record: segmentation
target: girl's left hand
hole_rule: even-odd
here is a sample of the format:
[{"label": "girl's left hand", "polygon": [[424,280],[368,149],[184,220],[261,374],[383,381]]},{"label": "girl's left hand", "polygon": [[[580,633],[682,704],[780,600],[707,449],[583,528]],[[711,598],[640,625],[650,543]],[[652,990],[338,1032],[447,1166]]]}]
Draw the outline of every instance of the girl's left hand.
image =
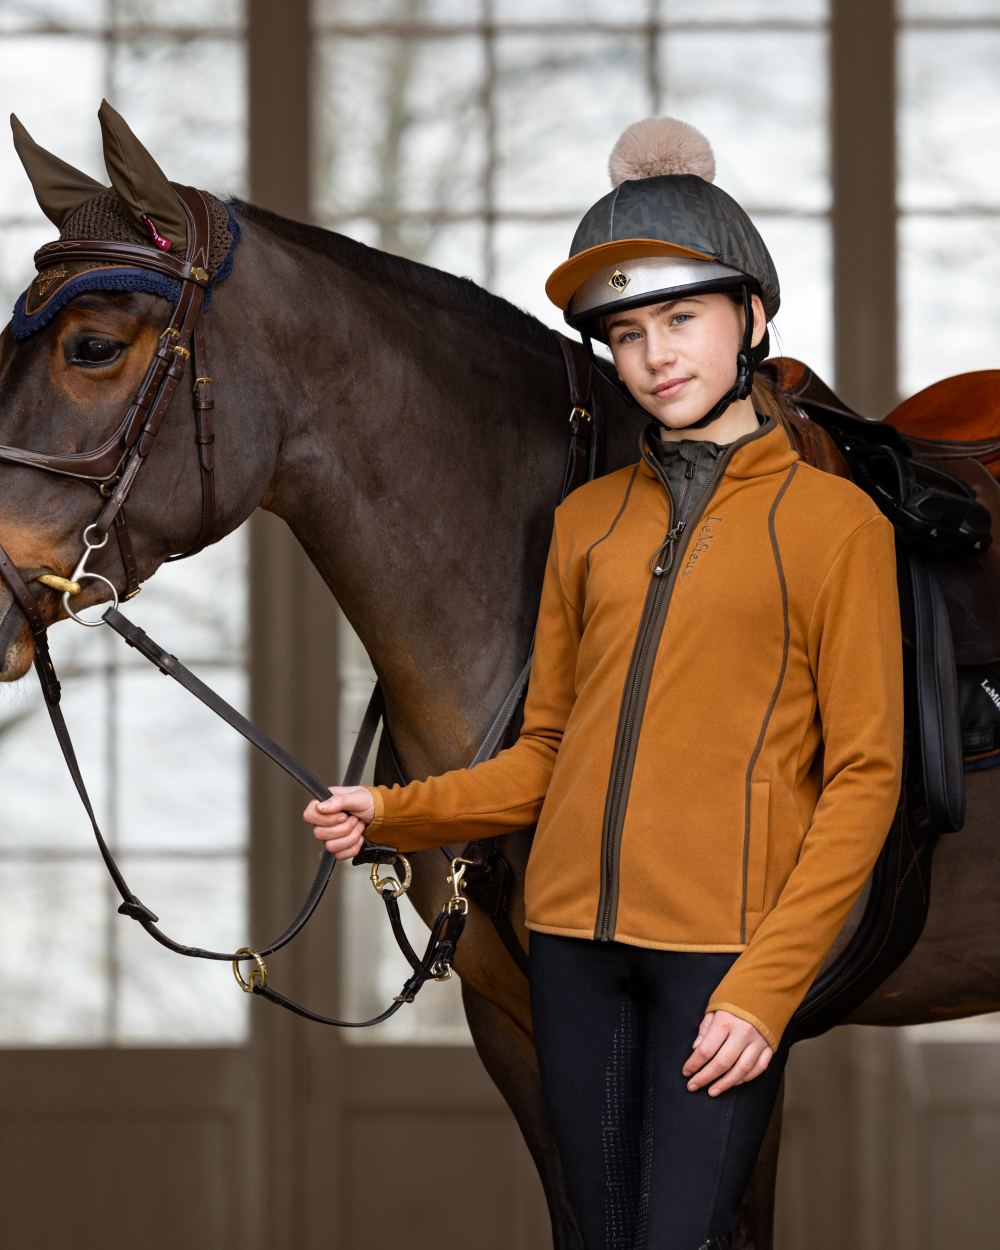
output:
[{"label": "girl's left hand", "polygon": [[749,1022],[722,1009],[704,1015],[691,1055],[682,1068],[683,1075],[689,1078],[688,1089],[694,1091],[721,1076],[708,1090],[709,1096],[715,1096],[734,1085],[753,1079],[765,1070],[773,1055],[772,1049],[759,1031]]}]

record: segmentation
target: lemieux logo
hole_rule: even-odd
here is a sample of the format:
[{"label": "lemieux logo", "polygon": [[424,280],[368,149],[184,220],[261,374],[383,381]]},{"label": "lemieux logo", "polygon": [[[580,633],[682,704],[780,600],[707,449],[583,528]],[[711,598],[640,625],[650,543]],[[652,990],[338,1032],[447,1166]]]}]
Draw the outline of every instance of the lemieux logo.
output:
[{"label": "lemieux logo", "polygon": [[716,536],[713,527],[724,519],[720,516],[708,515],[705,519],[700,528],[681,575],[683,577],[689,577],[693,572],[697,562],[708,550],[712,539]]}]

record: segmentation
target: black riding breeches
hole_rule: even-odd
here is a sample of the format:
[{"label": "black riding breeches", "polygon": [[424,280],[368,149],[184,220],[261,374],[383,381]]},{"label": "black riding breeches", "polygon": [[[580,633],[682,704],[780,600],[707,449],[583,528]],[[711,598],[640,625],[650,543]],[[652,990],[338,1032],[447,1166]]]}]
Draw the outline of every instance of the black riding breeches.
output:
[{"label": "black riding breeches", "polygon": [[689,1057],[710,995],[739,953],[671,951],[529,931],[532,1022],[542,1086],[586,1250],[691,1250],[727,1244],[771,1115],[789,1048],[784,1036],[763,1073],[710,1097],[707,1084],[690,1092],[681,1069]]}]

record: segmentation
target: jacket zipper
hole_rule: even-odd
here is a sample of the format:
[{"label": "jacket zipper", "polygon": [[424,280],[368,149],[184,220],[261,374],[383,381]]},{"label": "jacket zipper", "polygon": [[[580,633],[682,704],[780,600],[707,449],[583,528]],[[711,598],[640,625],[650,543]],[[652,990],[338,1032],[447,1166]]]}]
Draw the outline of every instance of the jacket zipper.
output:
[{"label": "jacket zipper", "polygon": [[698,515],[722,476],[727,462],[738,447],[764,431],[764,425],[756,430],[730,444],[720,457],[716,467],[697,498],[695,508],[684,509],[691,486],[686,485],[677,522],[673,524],[675,508],[669,484],[654,457],[649,460],[667,492],[670,524],[660,550],[666,554],[653,568],[633,649],[620,710],[602,833],[601,884],[595,940],[613,941],[618,893],[618,872],[622,833],[637,744],[637,721],[641,723],[653,664],[680,562],[677,558],[677,542],[684,533],[690,513]]}]

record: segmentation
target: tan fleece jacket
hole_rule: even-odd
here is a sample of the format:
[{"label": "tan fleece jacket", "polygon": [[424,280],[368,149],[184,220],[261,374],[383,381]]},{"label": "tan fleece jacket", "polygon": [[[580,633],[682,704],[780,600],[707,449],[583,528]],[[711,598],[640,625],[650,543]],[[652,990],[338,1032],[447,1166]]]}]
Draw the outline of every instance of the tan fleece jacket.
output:
[{"label": "tan fleece jacket", "polygon": [[[370,786],[376,807],[367,834],[408,851],[500,834],[537,824],[525,879],[526,924],[532,930],[664,949],[740,952],[704,1007],[725,1009],[753,1023],[774,1048],[831,947],[876,860],[894,816],[901,784],[903,713],[902,647],[892,525],[860,487],[802,462],[780,422],[771,419],[729,445],[699,496],[672,507],[667,484],[642,434],[639,462],[580,486],[556,508],[538,615],[533,665],[519,740],[490,760],[401,786]],[[670,539],[671,517],[685,514],[689,522]]]}]

